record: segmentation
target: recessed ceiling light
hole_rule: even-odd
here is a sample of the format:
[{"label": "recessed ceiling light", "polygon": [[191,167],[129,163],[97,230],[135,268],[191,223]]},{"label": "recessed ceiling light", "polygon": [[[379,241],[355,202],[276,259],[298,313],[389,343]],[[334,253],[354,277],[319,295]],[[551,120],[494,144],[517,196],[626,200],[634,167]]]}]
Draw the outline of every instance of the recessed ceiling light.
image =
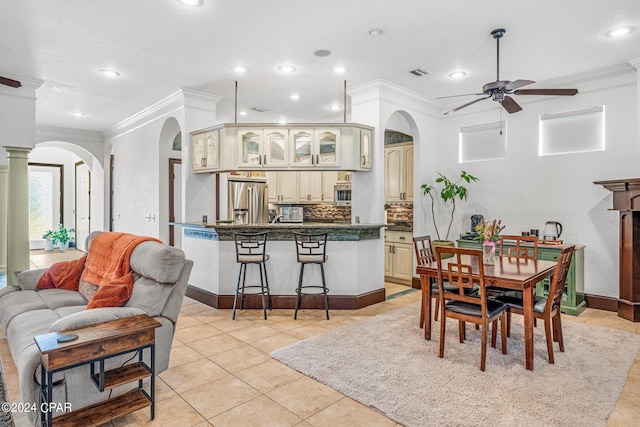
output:
[{"label": "recessed ceiling light", "polygon": [[285,118],[281,118],[278,122],[278,123],[283,125],[286,124],[287,124],[287,120]]},{"label": "recessed ceiling light", "polygon": [[285,73],[292,73],[296,71],[296,67],[292,65],[286,64],[282,64],[284,65],[279,65],[277,68],[280,72]]},{"label": "recessed ceiling light", "polygon": [[315,56],[320,57],[326,57],[330,55],[331,53],[331,51],[324,49],[319,49],[321,50],[316,50],[314,53]]},{"label": "recessed ceiling light", "polygon": [[247,70],[248,69],[244,66],[236,66],[235,68],[234,66],[234,71],[238,73],[245,73]]},{"label": "recessed ceiling light", "polygon": [[179,3],[186,6],[194,7],[198,7],[203,5],[203,0],[175,0]]},{"label": "recessed ceiling light", "polygon": [[290,95],[290,99],[295,100],[299,100],[300,98],[300,96],[299,95],[294,93]]},{"label": "recessed ceiling light", "polygon": [[86,114],[81,112],[72,112],[71,114],[76,117],[82,117],[86,116]]},{"label": "recessed ceiling light", "polygon": [[456,72],[451,72],[448,76],[453,79],[460,79],[466,76],[466,72],[460,71],[454,71]]},{"label": "recessed ceiling light", "polygon": [[103,76],[114,78],[120,76],[120,73],[116,71],[107,69],[101,69],[100,72]]},{"label": "recessed ceiling light", "polygon": [[609,38],[615,38],[623,36],[635,31],[636,28],[631,26],[621,26],[623,27],[619,27],[608,30],[604,35]]},{"label": "recessed ceiling light", "polygon": [[247,112],[245,111],[241,111],[238,113],[242,116],[246,116],[247,114]]},{"label": "recessed ceiling light", "polygon": [[384,33],[384,30],[381,28],[373,28],[368,31],[368,34],[375,37],[380,36]]},{"label": "recessed ceiling light", "polygon": [[346,68],[342,66],[337,66],[332,70],[336,73],[344,73],[346,70]]},{"label": "recessed ceiling light", "polygon": [[331,110],[335,111],[339,110],[343,108],[341,105],[337,104],[333,104],[328,107]]}]

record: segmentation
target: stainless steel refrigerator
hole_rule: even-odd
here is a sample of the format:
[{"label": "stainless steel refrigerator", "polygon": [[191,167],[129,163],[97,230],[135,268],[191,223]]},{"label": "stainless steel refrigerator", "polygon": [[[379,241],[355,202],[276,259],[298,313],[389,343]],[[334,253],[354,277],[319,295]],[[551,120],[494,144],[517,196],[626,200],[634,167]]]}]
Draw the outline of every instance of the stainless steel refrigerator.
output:
[{"label": "stainless steel refrigerator", "polygon": [[229,178],[228,183],[228,218],[232,220],[236,224],[268,224],[268,191],[265,179],[233,178]]}]

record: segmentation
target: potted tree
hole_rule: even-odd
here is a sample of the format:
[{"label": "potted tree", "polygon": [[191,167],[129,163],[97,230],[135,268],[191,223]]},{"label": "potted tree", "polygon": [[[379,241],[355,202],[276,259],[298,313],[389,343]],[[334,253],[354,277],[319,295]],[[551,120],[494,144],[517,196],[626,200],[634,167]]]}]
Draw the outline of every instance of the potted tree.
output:
[{"label": "potted tree", "polygon": [[[456,207],[456,201],[465,201],[468,196],[468,190],[465,186],[465,184],[479,181],[479,179],[465,171],[461,171],[459,178],[455,181],[438,172],[439,177],[435,181],[435,185],[425,184],[421,185],[424,194],[429,196],[431,200],[431,210],[433,223],[437,239],[431,242],[435,245],[454,246],[453,242],[449,241],[449,236],[454,218]],[[437,196],[433,195],[439,191],[439,196],[445,206],[451,204],[451,211],[446,233],[443,240],[436,219],[435,208],[435,200]],[[442,186],[439,190],[435,186]]]},{"label": "potted tree", "polygon": [[47,251],[53,250],[53,242],[54,234],[55,234],[52,230],[48,229],[42,236],[42,237],[45,241],[45,250],[49,250]]},{"label": "potted tree", "polygon": [[59,244],[59,248],[61,252],[65,252],[69,246],[69,242],[74,240],[74,237],[69,234],[75,232],[74,228],[70,229],[65,228],[61,223],[59,226],[59,230],[54,233],[53,238],[53,242]]}]

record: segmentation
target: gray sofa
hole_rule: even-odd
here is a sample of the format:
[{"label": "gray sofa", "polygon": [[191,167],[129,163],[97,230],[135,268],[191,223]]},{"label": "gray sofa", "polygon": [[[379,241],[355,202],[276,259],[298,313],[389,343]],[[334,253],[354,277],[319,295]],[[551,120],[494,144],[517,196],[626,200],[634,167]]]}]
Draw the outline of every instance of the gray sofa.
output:
[{"label": "gray sofa", "polygon": [[[97,288],[93,285],[80,282],[79,291],[56,289],[36,290],[37,282],[46,269],[24,271],[17,274],[17,286],[11,286],[0,290],[0,324],[5,332],[12,357],[19,374],[21,401],[40,403],[40,354],[33,337],[37,335],[55,331],[68,330],[106,321],[145,313],[159,321],[163,325],[156,330],[156,375],[167,369],[175,327],[193,263],[185,258],[184,252],[179,249],[151,241],[140,243],[133,251],[130,259],[135,281],[132,295],[124,307],[102,308],[86,310],[88,301]],[[84,365],[54,375],[54,385],[53,402],[70,403],[73,410],[106,399],[110,391],[100,392],[89,379],[89,365]],[[130,358],[132,353],[106,360],[106,369],[119,366]],[[137,386],[136,382],[113,389],[112,396],[123,393]],[[94,232],[87,239],[87,248],[91,251],[90,242],[98,232]],[[36,423],[38,414],[29,413],[30,421]],[[148,360],[148,351],[144,356]]]}]

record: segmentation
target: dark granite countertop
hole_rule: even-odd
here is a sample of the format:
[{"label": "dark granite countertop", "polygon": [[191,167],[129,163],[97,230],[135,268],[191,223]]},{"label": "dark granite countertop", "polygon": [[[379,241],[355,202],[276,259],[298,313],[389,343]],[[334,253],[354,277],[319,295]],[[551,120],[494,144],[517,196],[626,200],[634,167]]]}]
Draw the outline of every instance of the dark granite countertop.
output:
[{"label": "dark granite countertop", "polygon": [[380,230],[386,224],[361,224],[339,223],[313,222],[304,222],[302,223],[282,223],[254,225],[239,225],[226,223],[216,224],[188,223],[171,223],[170,225],[202,229],[212,229],[217,235],[219,241],[230,241],[234,240],[233,233],[251,233],[268,232],[268,240],[294,240],[293,231],[310,234],[323,233],[328,233],[327,240],[334,241],[352,241],[380,239]]}]

